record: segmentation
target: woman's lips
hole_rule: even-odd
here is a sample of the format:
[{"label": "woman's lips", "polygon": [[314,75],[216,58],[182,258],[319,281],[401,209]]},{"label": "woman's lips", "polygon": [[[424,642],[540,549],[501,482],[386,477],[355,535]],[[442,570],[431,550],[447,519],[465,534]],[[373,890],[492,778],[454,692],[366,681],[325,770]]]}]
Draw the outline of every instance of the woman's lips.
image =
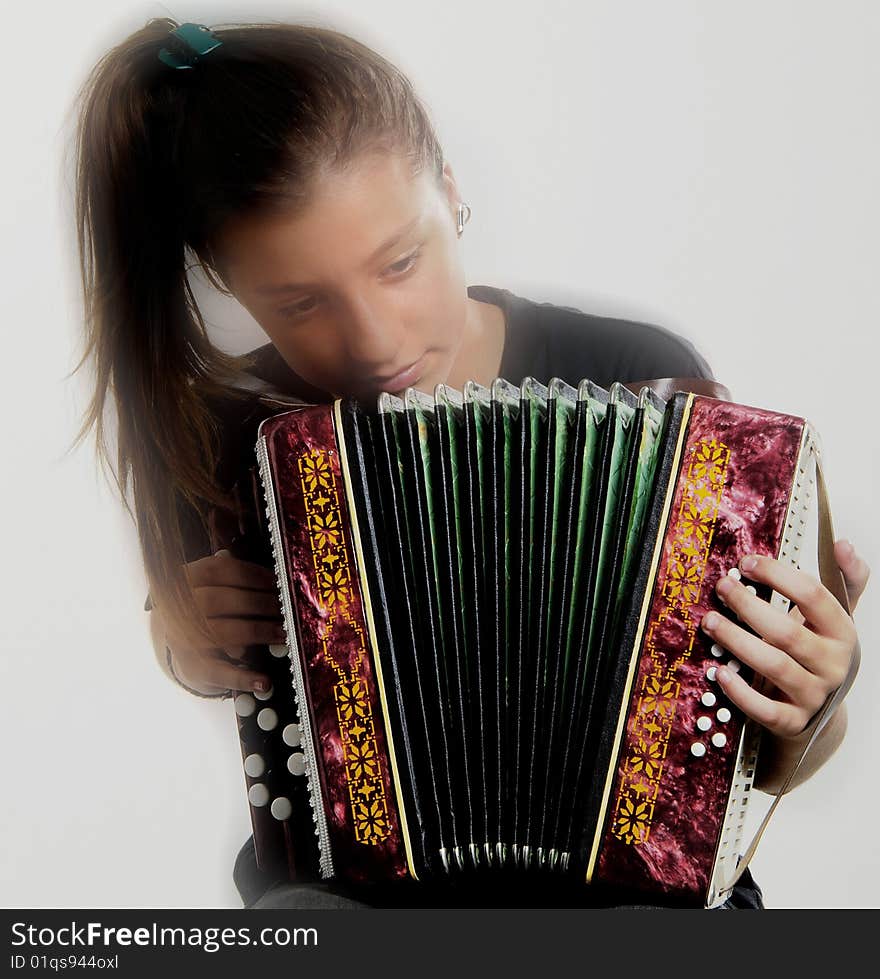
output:
[{"label": "woman's lips", "polygon": [[415,386],[424,374],[427,354],[423,354],[417,361],[392,375],[374,376],[370,382],[384,391],[393,393],[405,390],[408,387]]}]

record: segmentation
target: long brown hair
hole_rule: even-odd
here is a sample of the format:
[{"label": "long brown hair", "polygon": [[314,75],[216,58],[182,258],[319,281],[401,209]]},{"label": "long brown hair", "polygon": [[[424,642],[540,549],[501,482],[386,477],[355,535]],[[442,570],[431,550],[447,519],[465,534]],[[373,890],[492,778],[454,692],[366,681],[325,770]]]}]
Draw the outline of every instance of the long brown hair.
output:
[{"label": "long brown hair", "polygon": [[[76,443],[94,427],[99,460],[113,472],[119,494],[136,523],[153,603],[173,618],[187,618],[206,634],[208,626],[197,610],[183,568],[185,560],[178,504],[181,499],[204,515],[210,506],[230,507],[231,500],[215,479],[221,437],[211,400],[238,397],[229,379],[250,363],[212,345],[187,277],[188,262],[201,268],[210,284],[229,295],[217,257],[216,239],[227,221],[244,214],[303,206],[311,180],[321,169],[342,165],[363,149],[383,147],[406,151],[415,170],[431,167],[440,178],[443,155],[426,111],[402,73],[372,49],[334,30],[289,24],[239,25],[212,31],[223,42],[189,69],[173,69],[158,59],[177,23],[155,18],[105,54],[92,70],[77,95],[76,168],[76,219],[84,306],[85,352],[74,371],[91,362],[95,387]],[[115,470],[105,417],[108,402],[117,415]]]}]

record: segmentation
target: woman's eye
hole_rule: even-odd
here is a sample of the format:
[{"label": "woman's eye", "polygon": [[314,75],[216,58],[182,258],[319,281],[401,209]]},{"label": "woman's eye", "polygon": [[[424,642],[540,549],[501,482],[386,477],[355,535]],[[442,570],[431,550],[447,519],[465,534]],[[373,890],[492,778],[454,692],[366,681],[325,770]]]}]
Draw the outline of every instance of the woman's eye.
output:
[{"label": "woman's eye", "polygon": [[387,267],[386,274],[397,275],[403,274],[414,267],[419,254],[419,248],[409,255]]},{"label": "woman's eye", "polygon": [[316,297],[308,297],[296,303],[279,311],[280,315],[292,317],[300,317],[310,313],[318,306],[318,301]]},{"label": "woman's eye", "polygon": [[[292,305],[279,310],[279,315],[291,318],[302,318],[312,313],[320,304],[320,298],[315,296],[309,296]],[[420,248],[387,267],[383,275],[398,276],[405,274],[414,268],[420,253]]]}]

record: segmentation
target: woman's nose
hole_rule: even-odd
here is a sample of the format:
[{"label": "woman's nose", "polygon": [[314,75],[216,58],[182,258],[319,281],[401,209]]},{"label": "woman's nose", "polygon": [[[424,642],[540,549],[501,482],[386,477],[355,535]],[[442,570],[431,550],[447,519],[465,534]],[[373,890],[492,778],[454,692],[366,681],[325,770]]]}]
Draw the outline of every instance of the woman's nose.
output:
[{"label": "woman's nose", "polygon": [[398,366],[403,338],[395,318],[382,305],[366,297],[356,297],[347,303],[344,331],[344,341],[347,354],[353,364],[366,369],[378,369]]}]

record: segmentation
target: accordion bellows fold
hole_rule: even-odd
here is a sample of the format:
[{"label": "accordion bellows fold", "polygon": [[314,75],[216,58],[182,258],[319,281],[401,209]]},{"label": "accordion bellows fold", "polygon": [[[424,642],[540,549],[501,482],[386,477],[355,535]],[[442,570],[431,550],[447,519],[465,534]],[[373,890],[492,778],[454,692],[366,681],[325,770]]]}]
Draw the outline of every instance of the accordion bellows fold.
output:
[{"label": "accordion bellows fold", "polygon": [[[803,418],[680,392],[664,403],[646,387],[637,397],[625,388],[497,380],[490,385],[381,396],[376,407],[345,401],[281,412],[260,424],[257,453],[288,644],[276,662],[275,692],[258,730],[246,711],[239,711],[240,731],[252,733],[245,766],[258,858],[284,852],[289,864],[355,880],[440,879],[470,875],[539,874],[640,891],[687,903],[713,905],[726,898],[736,866],[758,747],[757,732],[714,683],[714,667],[729,658],[698,627],[708,609],[729,614],[714,596],[714,583],[749,552],[797,562],[814,473],[817,436]],[[784,608],[785,598],[757,591]]]}]

